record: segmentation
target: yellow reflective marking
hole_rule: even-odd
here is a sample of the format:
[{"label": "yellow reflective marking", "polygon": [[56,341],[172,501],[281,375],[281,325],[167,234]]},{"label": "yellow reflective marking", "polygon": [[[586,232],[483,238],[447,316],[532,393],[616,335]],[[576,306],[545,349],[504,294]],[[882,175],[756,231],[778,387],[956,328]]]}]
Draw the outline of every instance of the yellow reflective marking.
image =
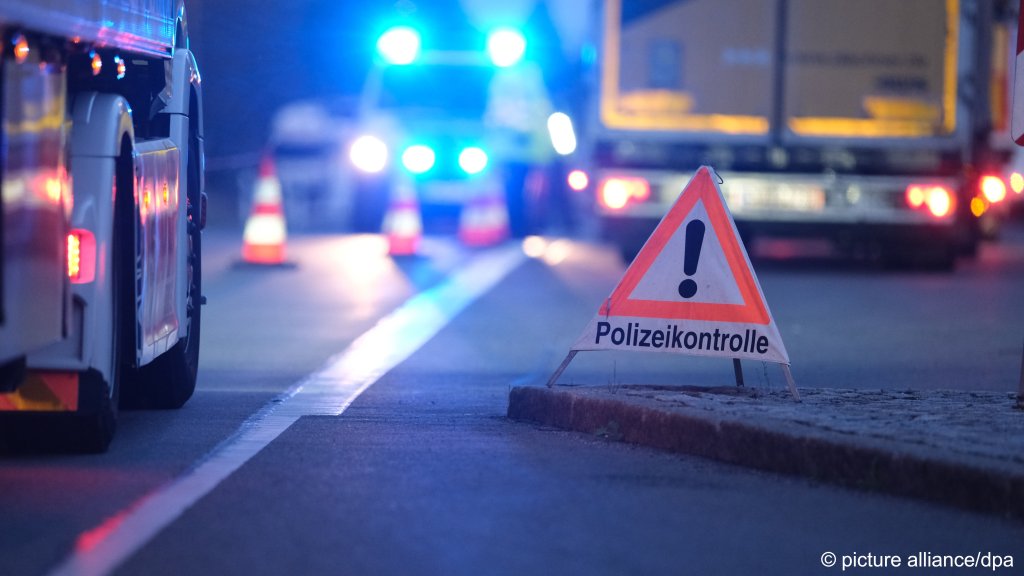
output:
[{"label": "yellow reflective marking", "polygon": [[803,135],[820,136],[838,135],[864,137],[924,137],[934,135],[934,124],[910,121],[863,119],[828,117],[804,117],[789,119],[788,125],[793,132]]},{"label": "yellow reflective marking", "polygon": [[954,132],[956,125],[957,93],[957,71],[958,65],[957,60],[959,36],[959,27],[960,17],[959,0],[947,0],[947,32],[945,48],[945,65],[944,106],[943,129],[945,134],[950,134]]},{"label": "yellow reflective marking", "polygon": [[916,99],[873,96],[866,96],[864,100],[864,107],[872,118],[883,120],[904,120],[934,123],[939,119],[940,111],[937,105]]},{"label": "yellow reflective marking", "polygon": [[619,0],[608,0],[605,7],[605,40],[603,56],[606,64],[602,67],[601,88],[601,120],[607,126],[613,128],[666,131],[710,131],[734,134],[768,134],[769,124],[767,117],[717,114],[693,115],[685,113],[693,107],[692,97],[688,93],[667,91],[633,92],[620,96],[618,82],[620,67],[620,40],[621,6]]},{"label": "yellow reflective marking", "polygon": [[29,373],[24,383],[14,392],[0,394],[0,411],[75,411],[78,407],[78,375],[74,373],[50,373]]}]

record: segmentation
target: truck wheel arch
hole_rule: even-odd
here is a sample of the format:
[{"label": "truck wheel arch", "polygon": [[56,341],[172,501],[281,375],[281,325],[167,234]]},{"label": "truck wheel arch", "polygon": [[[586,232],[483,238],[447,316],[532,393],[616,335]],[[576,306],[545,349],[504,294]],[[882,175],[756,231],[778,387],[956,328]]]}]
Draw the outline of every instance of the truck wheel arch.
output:
[{"label": "truck wheel arch", "polygon": [[131,107],[123,97],[116,95],[91,92],[76,95],[73,110],[73,126],[71,136],[70,152],[72,156],[115,157],[120,154],[123,139],[128,138],[130,142],[135,142]]},{"label": "truck wheel arch", "polygon": [[97,452],[106,450],[116,428],[119,394],[134,376],[133,366],[138,355],[134,335],[134,280],[130,275],[134,260],[130,246],[135,240],[130,221],[137,213],[135,200],[133,159],[135,152],[131,110],[126,100],[117,95],[91,92],[78,94],[74,102],[69,150],[75,198],[71,224],[93,230],[102,255],[96,282],[74,287],[74,295],[85,307],[81,325],[76,327],[81,344],[85,370],[80,372],[80,413],[75,418],[80,428],[78,437],[83,449]]},{"label": "truck wheel arch", "polygon": [[[134,135],[130,106],[120,96],[90,92],[79,94],[76,98],[73,109],[70,143],[70,166],[75,199],[71,217],[71,226],[93,230],[97,245],[102,251],[114,241],[114,219],[118,203],[131,203],[130,211],[135,212],[134,186],[129,184],[118,185],[112,194],[111,183],[122,170],[134,171],[131,165],[134,154]],[[100,269],[101,276],[96,282],[74,286],[73,293],[85,306],[84,326],[79,326],[82,358],[88,366],[103,370],[105,376],[105,351],[96,349],[94,327],[109,311],[102,302],[103,292],[110,289],[108,274]]]}]

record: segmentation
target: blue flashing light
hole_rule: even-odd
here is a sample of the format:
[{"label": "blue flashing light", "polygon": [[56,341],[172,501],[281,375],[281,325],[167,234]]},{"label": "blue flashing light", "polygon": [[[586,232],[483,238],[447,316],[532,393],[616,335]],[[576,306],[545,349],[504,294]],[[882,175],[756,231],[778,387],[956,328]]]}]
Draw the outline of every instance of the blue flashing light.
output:
[{"label": "blue flashing light", "polygon": [[508,28],[503,28],[493,31],[487,38],[487,52],[493,63],[499,67],[509,67],[519,62],[523,58],[526,48],[526,40],[523,34],[516,30]]},{"label": "blue flashing light", "polygon": [[415,61],[419,53],[421,41],[419,33],[413,28],[406,26],[397,26],[387,30],[378,39],[376,46],[378,52],[383,59],[390,64],[403,65],[409,64]]},{"label": "blue flashing light", "polygon": [[419,144],[410,146],[404,150],[401,157],[403,165],[407,170],[415,174],[422,174],[428,171],[434,166],[436,157],[433,149],[426,145]]},{"label": "blue flashing light", "polygon": [[488,157],[485,151],[478,147],[473,146],[465,148],[460,152],[458,160],[460,168],[468,174],[473,175],[480,173],[485,169],[488,163]]}]

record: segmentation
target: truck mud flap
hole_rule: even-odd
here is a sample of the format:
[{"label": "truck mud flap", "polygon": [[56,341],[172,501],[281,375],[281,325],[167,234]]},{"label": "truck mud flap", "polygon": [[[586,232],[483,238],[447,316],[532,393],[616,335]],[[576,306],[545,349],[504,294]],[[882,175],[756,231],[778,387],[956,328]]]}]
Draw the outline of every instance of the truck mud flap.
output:
[{"label": "truck mud flap", "polygon": [[98,453],[106,450],[113,436],[116,420],[107,392],[106,386],[96,372],[90,371],[82,374],[71,372],[30,372],[24,383],[14,392],[0,394],[0,453],[26,453],[47,452],[70,453]]}]

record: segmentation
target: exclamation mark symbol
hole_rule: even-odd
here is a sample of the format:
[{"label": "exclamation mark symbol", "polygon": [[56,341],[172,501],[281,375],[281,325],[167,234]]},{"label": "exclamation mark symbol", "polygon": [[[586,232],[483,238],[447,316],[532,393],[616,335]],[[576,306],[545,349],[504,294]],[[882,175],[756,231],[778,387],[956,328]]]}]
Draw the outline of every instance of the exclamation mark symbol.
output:
[{"label": "exclamation mark symbol", "polygon": [[[705,224],[700,220],[692,220],[687,224],[685,232],[684,259],[684,273],[688,276],[692,276],[696,272],[705,232]],[[678,291],[683,298],[689,299],[695,295],[698,287],[696,282],[691,278],[686,278],[679,284]]]}]

